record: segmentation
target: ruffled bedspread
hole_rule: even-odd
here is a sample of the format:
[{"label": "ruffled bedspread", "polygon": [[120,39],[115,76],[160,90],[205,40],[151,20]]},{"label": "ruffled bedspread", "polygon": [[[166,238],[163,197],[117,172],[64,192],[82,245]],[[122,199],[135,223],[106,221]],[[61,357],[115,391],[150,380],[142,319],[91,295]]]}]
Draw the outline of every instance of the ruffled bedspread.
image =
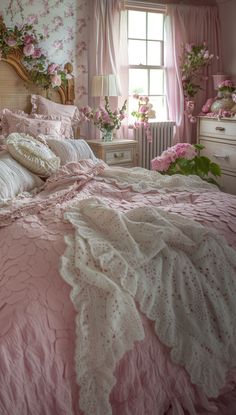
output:
[{"label": "ruffled bedspread", "polygon": [[[74,308],[73,301],[79,293],[70,296],[70,287],[59,274],[59,264],[66,248],[64,237],[72,241],[76,233],[73,225],[63,216],[82,203],[86,205],[89,198],[95,198],[120,218],[128,217],[144,207],[161,207],[160,211],[166,219],[166,212],[178,213],[182,218],[191,218],[208,228],[203,230],[204,235],[211,234],[208,230],[212,228],[225,237],[229,246],[236,247],[236,198],[218,191],[213,187],[194,186],[192,190],[190,182],[181,185],[181,178],[176,178],[178,186],[174,189],[167,186],[163,192],[158,183],[140,191],[125,179],[115,177],[113,169],[105,170],[102,164],[95,167],[87,162],[65,166],[58,174],[50,179],[40,193],[33,197],[23,195],[0,210],[0,267],[1,271],[0,312],[0,413],[4,415],[17,414],[82,415],[82,384],[80,388],[76,382],[75,345],[84,340],[78,328],[78,320],[86,321],[86,309]],[[168,344],[153,316],[149,314],[147,297],[143,308],[139,283],[135,292],[130,289],[126,291],[135,305],[132,309],[137,317],[132,327],[130,349],[121,353],[123,342],[113,350],[115,361],[107,361],[108,367],[112,367],[119,360],[109,381],[108,394],[112,385],[109,401],[114,415],[152,415],[209,414],[232,415],[236,413],[236,372],[233,368],[234,350],[230,345],[223,350],[224,356],[218,367],[225,367],[222,372],[213,375],[216,381],[206,391],[206,384],[192,377],[192,372],[179,354],[178,364],[173,361],[172,344]],[[222,300],[219,304],[227,317],[224,325],[219,317],[218,302],[214,302],[213,282],[209,282],[208,297],[202,297],[202,302],[207,304],[202,313],[216,303],[216,318],[205,322],[202,328],[212,327],[214,335],[224,337],[227,331],[229,338],[224,344],[231,345],[233,331],[226,293],[231,298],[234,285],[232,281],[230,294],[227,286],[228,271],[220,276],[216,293]],[[229,251],[226,243],[219,252],[218,262],[222,258],[223,267],[230,266],[230,261],[224,262],[223,258]],[[175,281],[182,294],[188,289],[179,283],[183,280],[180,274]],[[211,354],[214,349],[207,350],[205,358],[210,360]],[[183,313],[183,302],[175,303]],[[189,309],[189,297],[186,296],[186,305]],[[101,353],[98,357],[103,361],[105,354]],[[95,397],[101,390],[93,389]],[[171,278],[164,281],[163,290]],[[220,347],[222,341],[210,347]],[[122,322],[116,314],[118,326]],[[218,397],[212,397],[219,388]],[[194,280],[190,278],[189,283],[191,288]],[[200,339],[202,334],[195,326]],[[91,391],[92,384],[87,384],[87,388]],[[228,369],[227,374],[224,380],[224,370]],[[186,356],[189,351],[185,345]],[[195,303],[194,312],[199,304]],[[79,376],[83,377],[83,372],[79,372]],[[204,337],[206,346],[208,339]],[[163,326],[166,321],[161,319]]]}]

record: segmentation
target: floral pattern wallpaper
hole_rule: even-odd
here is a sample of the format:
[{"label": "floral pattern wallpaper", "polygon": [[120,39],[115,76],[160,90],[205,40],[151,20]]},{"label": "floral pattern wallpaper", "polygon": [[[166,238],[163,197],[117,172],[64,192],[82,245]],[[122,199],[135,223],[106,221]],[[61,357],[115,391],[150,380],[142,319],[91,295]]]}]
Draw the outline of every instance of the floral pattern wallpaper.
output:
[{"label": "floral pattern wallpaper", "polygon": [[0,14],[3,15],[6,25],[10,27],[16,24],[29,23],[33,25],[38,34],[44,34],[44,39],[41,44],[43,51],[48,57],[50,61],[62,65],[70,61],[74,67],[76,97],[75,98],[75,104],[82,106],[86,105],[88,100],[87,89],[88,91],[88,73],[87,36],[87,0],[82,0],[1,0],[0,7]]}]

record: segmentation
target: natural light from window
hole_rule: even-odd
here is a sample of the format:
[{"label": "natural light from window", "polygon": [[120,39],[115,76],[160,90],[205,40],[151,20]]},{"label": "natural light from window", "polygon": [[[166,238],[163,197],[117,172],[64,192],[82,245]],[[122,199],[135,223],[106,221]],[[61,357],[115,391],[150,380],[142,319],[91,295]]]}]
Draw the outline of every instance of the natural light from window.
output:
[{"label": "natural light from window", "polygon": [[164,17],[163,13],[158,13],[128,10],[128,46],[129,68],[129,117],[132,123],[131,111],[137,110],[137,100],[133,99],[133,94],[136,94],[149,96],[150,102],[156,112],[156,120],[167,120],[167,110],[165,86],[164,50]]}]

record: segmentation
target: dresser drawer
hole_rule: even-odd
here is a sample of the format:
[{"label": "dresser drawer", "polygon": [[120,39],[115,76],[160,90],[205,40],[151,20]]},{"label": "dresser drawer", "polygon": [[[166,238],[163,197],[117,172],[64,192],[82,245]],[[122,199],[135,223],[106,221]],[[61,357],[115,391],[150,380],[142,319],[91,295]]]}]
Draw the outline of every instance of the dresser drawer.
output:
[{"label": "dresser drawer", "polygon": [[214,162],[220,165],[222,169],[231,171],[236,172],[236,146],[234,145],[219,142],[219,141],[209,141],[200,137],[200,144],[202,144],[205,148],[201,151],[201,155],[204,155],[210,158],[212,162]]},{"label": "dresser drawer", "polygon": [[214,119],[205,119],[201,118],[200,123],[199,132],[200,136],[204,136],[217,137],[223,139],[225,138],[231,140],[236,140],[236,126],[235,121],[227,121],[223,120],[219,121]]},{"label": "dresser drawer", "polygon": [[106,151],[105,156],[105,162],[110,165],[121,164],[123,163],[126,164],[132,163],[134,158],[133,151],[133,149],[129,148],[131,149],[108,150]]}]

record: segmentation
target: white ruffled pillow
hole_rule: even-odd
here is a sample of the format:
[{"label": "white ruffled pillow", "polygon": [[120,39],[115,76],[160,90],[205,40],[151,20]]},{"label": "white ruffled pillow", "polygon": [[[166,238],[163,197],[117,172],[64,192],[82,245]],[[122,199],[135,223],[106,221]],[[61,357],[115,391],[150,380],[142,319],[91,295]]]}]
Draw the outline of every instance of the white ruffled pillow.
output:
[{"label": "white ruffled pillow", "polygon": [[45,183],[38,177],[19,164],[16,160],[15,161],[7,151],[0,152],[0,200],[7,200],[13,198],[19,194],[23,192],[29,192],[35,188],[40,186]]},{"label": "white ruffled pillow", "polygon": [[47,177],[56,172],[60,166],[60,159],[45,145],[41,142],[26,134],[13,133],[8,136],[6,140],[7,148],[10,154],[21,164],[27,168],[32,172],[42,177]]},{"label": "white ruffled pillow", "polygon": [[82,139],[72,140],[74,139],[64,139],[58,140],[50,137],[44,136],[39,136],[45,138],[47,143],[50,148],[60,159],[62,166],[70,162],[77,162],[83,159],[91,159],[96,164],[98,160],[95,156],[92,150],[86,141]]}]

